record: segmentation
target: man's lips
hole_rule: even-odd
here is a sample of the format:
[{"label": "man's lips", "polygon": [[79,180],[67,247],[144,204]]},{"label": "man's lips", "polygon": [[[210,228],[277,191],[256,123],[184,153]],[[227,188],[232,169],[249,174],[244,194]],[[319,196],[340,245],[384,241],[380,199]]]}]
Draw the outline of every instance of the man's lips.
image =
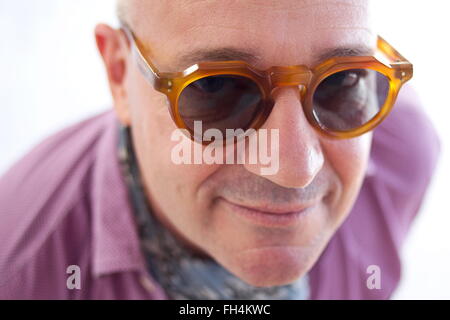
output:
[{"label": "man's lips", "polygon": [[222,198],[220,199],[222,204],[230,211],[236,214],[240,218],[251,223],[266,227],[277,228],[283,228],[292,227],[298,225],[310,211],[318,205],[319,201],[311,202],[303,204],[276,206],[269,204],[257,205],[259,206],[252,205],[252,206],[235,203],[226,199]]}]

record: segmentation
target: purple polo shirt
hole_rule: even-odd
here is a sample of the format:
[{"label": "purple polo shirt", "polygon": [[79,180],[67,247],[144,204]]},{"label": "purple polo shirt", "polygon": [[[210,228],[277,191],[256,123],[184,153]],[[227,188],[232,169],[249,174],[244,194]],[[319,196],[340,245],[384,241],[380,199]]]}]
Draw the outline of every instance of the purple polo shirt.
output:
[{"label": "purple polo shirt", "polygon": [[[14,165],[0,180],[0,299],[166,299],[164,292],[149,275],[140,247],[134,218],[117,155],[118,122],[112,110],[70,127],[47,139]],[[439,151],[439,141],[431,124],[419,107],[417,98],[412,90],[406,86],[389,118],[375,131],[369,167],[360,194],[348,218],[338,230],[309,274],[311,299],[388,299],[399,282],[401,271],[399,251],[412,221],[419,209],[436,164]],[[381,271],[381,289],[369,289],[367,285],[367,268],[371,265],[378,265]],[[67,273],[67,268],[72,265],[80,266],[80,289],[68,289],[67,280],[73,273]]]}]

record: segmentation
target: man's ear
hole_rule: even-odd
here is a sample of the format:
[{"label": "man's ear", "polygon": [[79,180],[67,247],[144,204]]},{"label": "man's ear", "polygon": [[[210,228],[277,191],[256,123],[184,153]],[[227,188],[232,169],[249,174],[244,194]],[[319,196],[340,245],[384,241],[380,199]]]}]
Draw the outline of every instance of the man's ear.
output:
[{"label": "man's ear", "polygon": [[131,120],[127,92],[125,84],[127,63],[126,62],[128,50],[128,45],[121,31],[116,30],[105,24],[98,24],[95,29],[95,35],[97,46],[105,66],[109,82],[111,92],[114,102],[115,110],[120,121],[125,126],[130,126]]}]

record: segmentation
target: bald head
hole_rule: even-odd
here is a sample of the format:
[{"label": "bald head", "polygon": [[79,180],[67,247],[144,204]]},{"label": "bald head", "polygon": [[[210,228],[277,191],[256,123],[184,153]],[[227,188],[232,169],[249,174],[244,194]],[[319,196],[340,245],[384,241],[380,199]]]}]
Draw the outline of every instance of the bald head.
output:
[{"label": "bald head", "polygon": [[124,23],[128,21],[129,3],[131,2],[128,0],[117,0],[117,4],[116,8],[117,12],[117,16],[119,20],[119,21]]},{"label": "bald head", "polygon": [[[150,13],[149,8],[153,8],[156,4],[163,7],[165,6],[165,1],[142,0],[116,0],[116,10],[119,21],[128,24],[133,25],[139,21],[141,16],[146,16]],[[175,2],[175,0],[172,1]]]}]

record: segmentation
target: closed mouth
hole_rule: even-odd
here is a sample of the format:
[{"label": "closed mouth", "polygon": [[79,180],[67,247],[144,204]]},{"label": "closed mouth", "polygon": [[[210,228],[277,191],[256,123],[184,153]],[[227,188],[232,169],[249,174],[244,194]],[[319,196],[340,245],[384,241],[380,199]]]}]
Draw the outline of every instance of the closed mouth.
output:
[{"label": "closed mouth", "polygon": [[254,224],[255,224],[267,227],[291,227],[296,225],[301,222],[306,214],[319,204],[317,201],[306,204],[297,205],[290,205],[276,206],[268,204],[253,206],[249,206],[235,203],[225,199],[221,198],[224,205],[239,217]]}]

